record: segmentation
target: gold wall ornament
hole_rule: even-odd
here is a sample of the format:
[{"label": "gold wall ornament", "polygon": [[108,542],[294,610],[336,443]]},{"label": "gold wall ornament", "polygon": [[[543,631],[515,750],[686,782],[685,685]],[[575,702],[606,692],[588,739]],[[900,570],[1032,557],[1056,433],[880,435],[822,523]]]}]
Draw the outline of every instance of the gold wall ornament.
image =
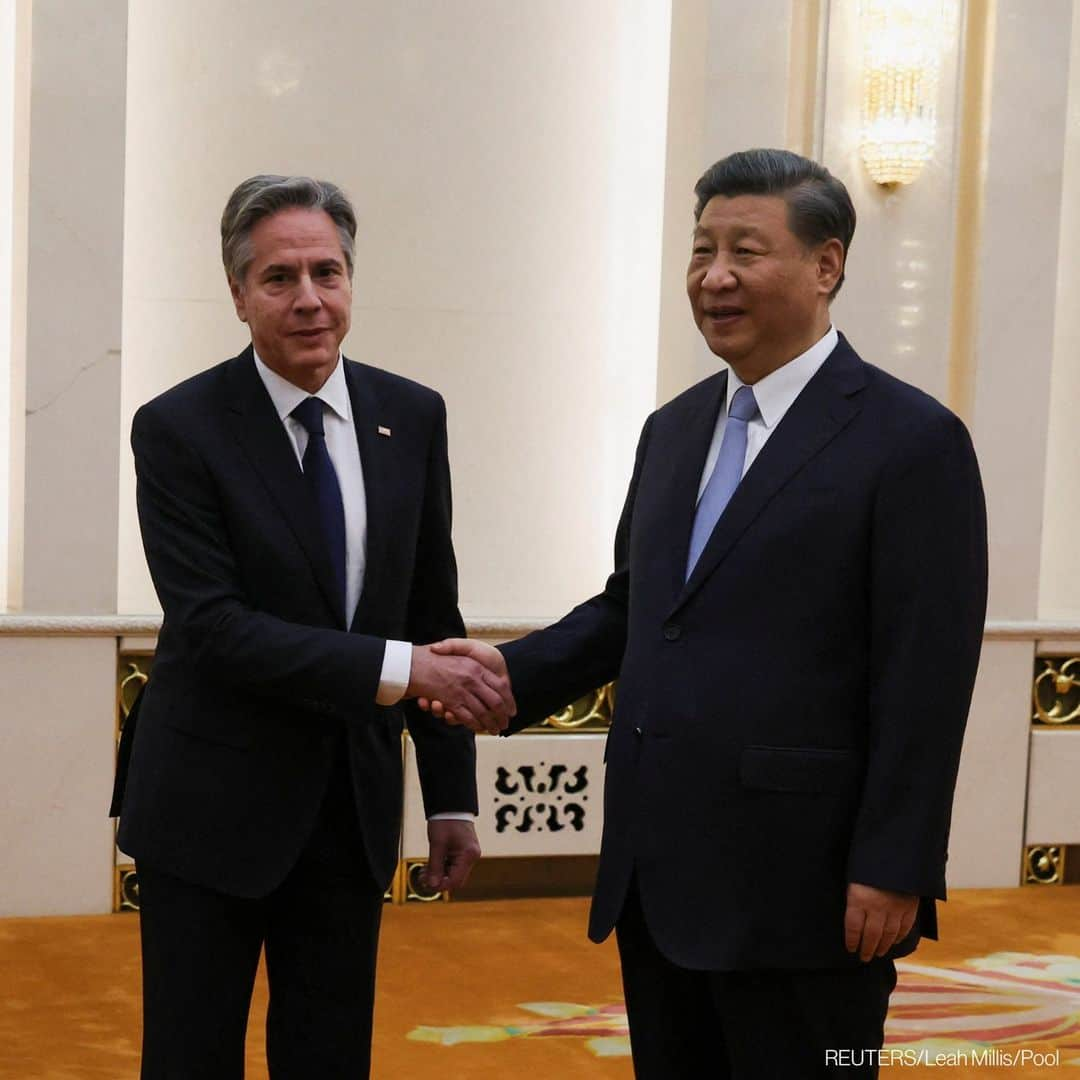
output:
[{"label": "gold wall ornament", "polygon": [[134,866],[130,864],[115,866],[113,911],[117,913],[130,911],[138,912],[140,907],[137,872]]},{"label": "gold wall ornament", "polygon": [[437,890],[433,891],[427,888],[422,879],[422,873],[427,864],[426,860],[407,860],[404,864],[404,901],[429,903],[441,900],[449,901],[450,897],[449,893]]},{"label": "gold wall ornament", "polygon": [[[118,655],[114,732],[115,742],[118,747],[124,724],[142,687],[148,680],[153,661],[153,654],[149,652],[125,652]],[[126,860],[115,846],[115,837],[119,822],[113,822],[114,831],[114,870],[113,913],[139,911],[138,880],[134,865]]]},{"label": "gold wall ornament", "polygon": [[1024,885],[1061,885],[1065,878],[1065,858],[1066,848],[1062,845],[1043,845],[1030,845],[1025,849],[1022,880]]},{"label": "gold wall ornament", "polygon": [[1080,726],[1080,656],[1062,660],[1058,658],[1039,658],[1036,662],[1036,673],[1033,686],[1034,723],[1057,726],[1073,724]]},{"label": "gold wall ornament", "polygon": [[872,180],[881,185],[907,184],[915,180],[934,153],[936,141],[936,113],[941,50],[945,27],[944,0],[861,0],[860,25],[863,58],[862,123],[860,153]]},{"label": "gold wall ornament", "polygon": [[615,703],[616,683],[612,682],[586,695],[566,708],[525,730],[536,732],[550,733],[552,730],[573,732],[606,730],[610,725]]}]

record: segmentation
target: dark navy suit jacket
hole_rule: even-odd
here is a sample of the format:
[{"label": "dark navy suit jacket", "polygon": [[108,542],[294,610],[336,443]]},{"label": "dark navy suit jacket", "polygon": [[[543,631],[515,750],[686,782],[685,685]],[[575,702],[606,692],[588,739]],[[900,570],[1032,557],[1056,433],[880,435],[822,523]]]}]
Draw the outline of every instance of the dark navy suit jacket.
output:
[{"label": "dark navy suit jacket", "polygon": [[515,731],[617,676],[618,698],[607,746],[604,836],[589,933],[599,941],[613,928],[634,870],[649,928],[663,952],[683,967],[714,970],[834,967],[858,962],[843,947],[845,889],[853,881],[924,897],[915,930],[892,954],[909,953],[921,935],[936,934],[934,899],[945,897],[945,866],[953,791],[981,643],[987,580],[985,507],[975,455],[965,425],[932,398],[861,360],[843,337],[791,407],[742,480],[688,581],[684,573],[700,475],[726,389],[725,372],[706,379],[657,411],[645,423],[616,540],[615,568],[603,591],[552,626],[504,647],[519,708]]},{"label": "dark navy suit jacket", "polygon": [[368,537],[365,582],[355,615],[348,626],[314,506],[286,431],[255,368],[251,349],[179,385],[138,410],[132,428],[139,516],[148,563],[164,614],[153,671],[139,703],[137,722],[125,725],[112,813],[120,813],[119,844],[131,856],[188,881],[234,895],[256,897],[272,891],[294,865],[313,827],[343,732],[346,737],[365,849],[376,882],[388,883],[396,866],[402,801],[401,735],[406,717],[415,741],[427,813],[477,809],[473,738],[409,707],[375,705],[386,638],[425,643],[465,632],[458,609],[444,403],[436,392],[381,370],[343,359],[365,477]]}]

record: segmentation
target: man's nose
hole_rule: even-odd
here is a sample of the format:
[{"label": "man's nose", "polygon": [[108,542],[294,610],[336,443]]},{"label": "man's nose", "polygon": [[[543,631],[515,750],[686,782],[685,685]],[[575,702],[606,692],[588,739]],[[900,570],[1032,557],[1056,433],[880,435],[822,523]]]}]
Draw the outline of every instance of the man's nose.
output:
[{"label": "man's nose", "polygon": [[701,287],[713,290],[726,290],[737,286],[737,280],[730,262],[726,258],[718,257],[707,268]]},{"label": "man's nose", "polygon": [[297,290],[294,299],[294,306],[301,309],[307,310],[321,306],[321,298],[310,275],[304,274],[299,278]]}]

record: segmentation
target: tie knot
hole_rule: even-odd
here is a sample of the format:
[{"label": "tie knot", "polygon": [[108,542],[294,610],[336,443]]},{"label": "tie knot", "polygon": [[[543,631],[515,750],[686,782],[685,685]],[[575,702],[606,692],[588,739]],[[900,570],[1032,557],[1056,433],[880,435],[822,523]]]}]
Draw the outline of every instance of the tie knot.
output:
[{"label": "tie knot", "polygon": [[729,410],[729,417],[744,422],[750,421],[758,412],[758,407],[751,386],[741,386],[734,395]]},{"label": "tie knot", "polygon": [[310,396],[295,406],[290,415],[303,425],[310,436],[324,436],[324,417],[323,402],[315,396]]}]

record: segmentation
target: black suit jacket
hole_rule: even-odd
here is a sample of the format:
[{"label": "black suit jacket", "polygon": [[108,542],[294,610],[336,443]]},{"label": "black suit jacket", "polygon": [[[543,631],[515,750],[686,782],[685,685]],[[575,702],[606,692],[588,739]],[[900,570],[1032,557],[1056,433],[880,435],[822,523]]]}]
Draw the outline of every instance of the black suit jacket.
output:
[{"label": "black suit jacket", "polygon": [[917,928],[892,954],[900,956],[936,930],[933,898],[944,898],[946,850],[954,785],[981,643],[987,576],[984,500],[974,451],[962,422],[931,398],[861,360],[843,337],[764,445],[733,496],[688,582],[683,579],[699,479],[726,388],[725,372],[705,380],[654,413],[644,426],[616,542],[615,568],[604,590],[553,626],[504,647],[519,708],[518,729],[617,675],[620,689],[607,747],[604,837],[589,933],[598,941],[611,932],[635,867],[644,911],[658,946],[680,966],[715,970],[855,964],[842,944],[846,884],[853,881],[923,896]]},{"label": "black suit jacket", "polygon": [[348,627],[315,510],[287,433],[256,371],[250,347],[239,356],[182,383],[138,410],[132,428],[139,516],[147,559],[164,614],[152,676],[139,702],[137,723],[126,724],[112,813],[120,813],[119,846],[130,855],[180,878],[238,896],[264,896],[288,874],[312,829],[343,733],[347,743],[367,857],[376,881],[388,883],[396,866],[403,792],[400,737],[406,716],[416,746],[427,813],[477,809],[473,739],[409,707],[375,705],[386,638],[424,643],[465,632],[458,609],[444,403],[438,394],[404,378],[344,359],[364,473],[368,526],[365,584],[355,615]]}]

